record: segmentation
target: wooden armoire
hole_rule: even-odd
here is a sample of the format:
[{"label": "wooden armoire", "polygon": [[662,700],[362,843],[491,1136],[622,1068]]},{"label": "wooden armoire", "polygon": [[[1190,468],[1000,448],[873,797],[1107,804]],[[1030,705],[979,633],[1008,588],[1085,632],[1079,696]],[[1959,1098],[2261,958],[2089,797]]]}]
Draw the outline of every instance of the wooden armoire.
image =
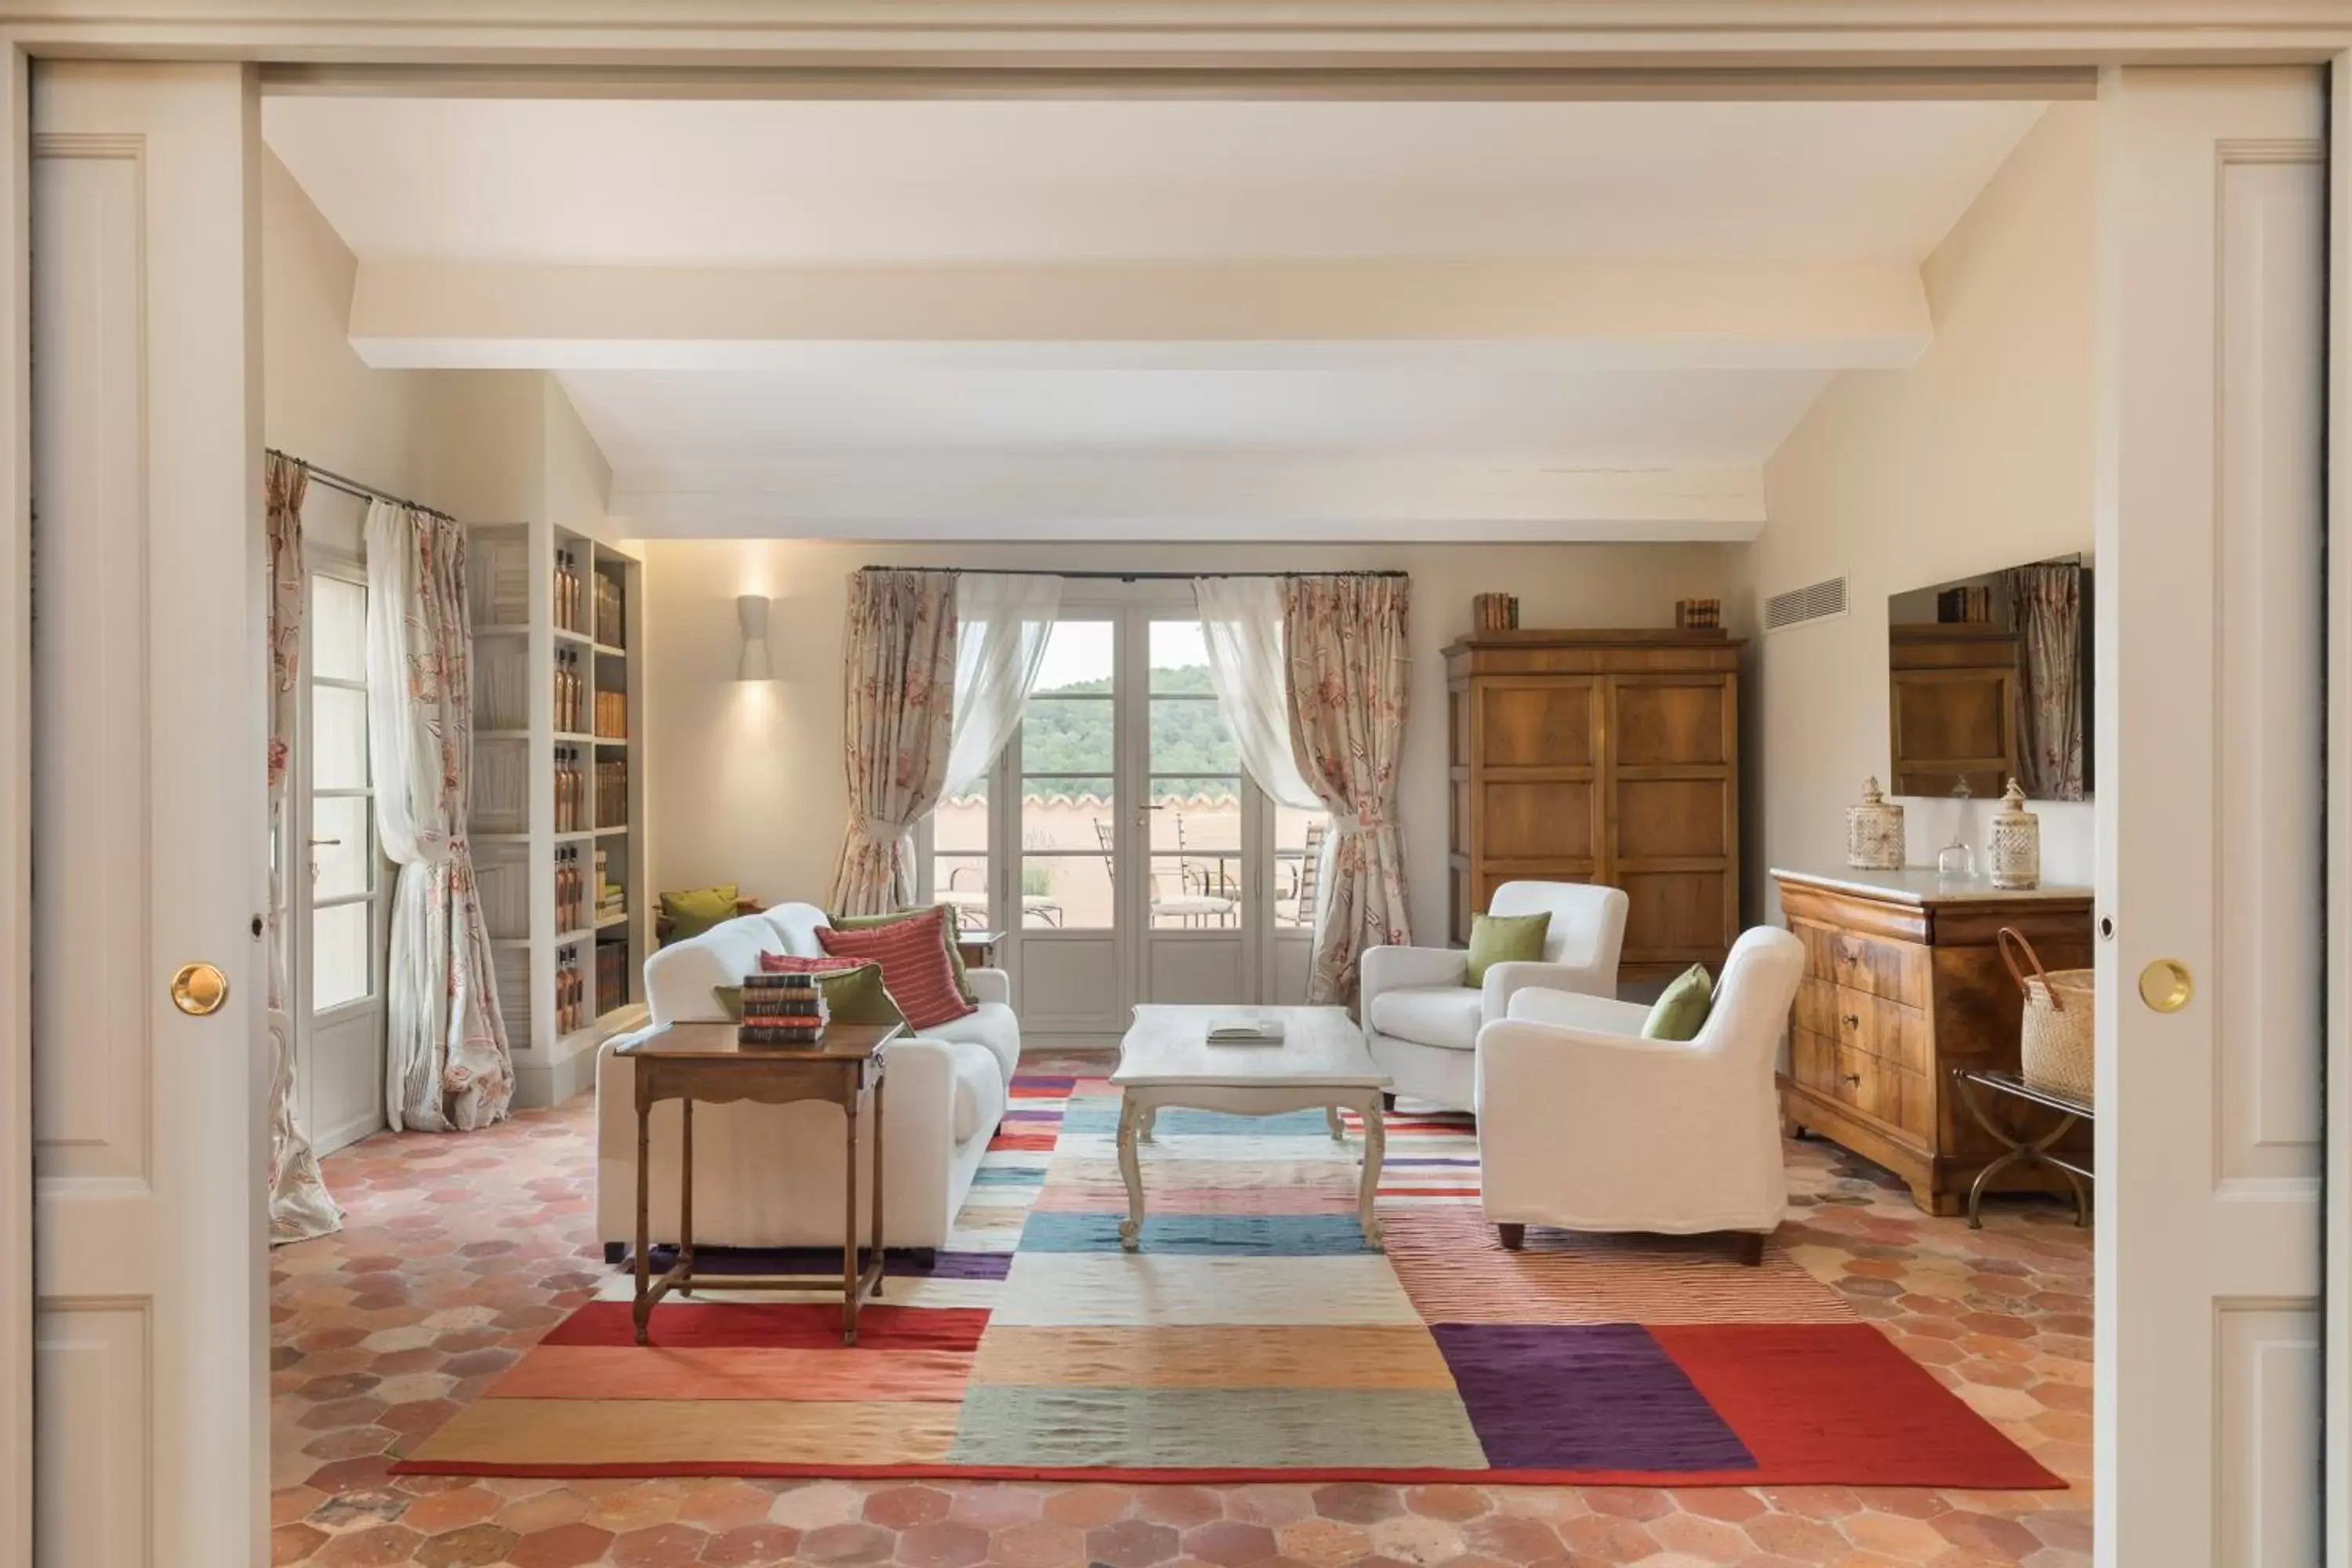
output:
[{"label": "wooden armoire", "polygon": [[1739,928],[1738,667],[1742,644],[1716,630],[1517,630],[1479,633],[1449,646],[1450,936],[1462,943],[1497,885],[1516,879],[1599,882],[1624,889],[1631,902],[1620,973],[1627,981],[1667,977],[1697,962],[1718,969]]}]

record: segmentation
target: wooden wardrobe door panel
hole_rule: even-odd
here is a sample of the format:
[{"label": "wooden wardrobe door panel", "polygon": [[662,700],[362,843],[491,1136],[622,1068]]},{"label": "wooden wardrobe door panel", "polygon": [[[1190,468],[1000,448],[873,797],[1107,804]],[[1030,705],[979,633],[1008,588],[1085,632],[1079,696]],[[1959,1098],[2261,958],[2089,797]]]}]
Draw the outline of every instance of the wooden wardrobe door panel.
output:
[{"label": "wooden wardrobe door panel", "polygon": [[1892,728],[1896,794],[1948,794],[1956,777],[1965,777],[1978,798],[1997,795],[2015,766],[2013,681],[2006,669],[1896,672],[1891,680]]},{"label": "wooden wardrobe door panel", "polygon": [[1616,784],[1613,849],[1620,863],[1696,858],[1720,858],[1728,853],[1732,825],[1731,784],[1726,779],[1619,779]]},{"label": "wooden wardrobe door panel", "polygon": [[1622,872],[1613,879],[1628,895],[1629,904],[1624,951],[1630,961],[1637,953],[1643,962],[1682,962],[1718,963],[1730,938],[1727,931],[1727,873],[1718,870],[1659,872]]},{"label": "wooden wardrobe door panel", "polygon": [[1596,701],[1597,682],[1590,679],[1547,678],[1540,680],[1480,679],[1472,687],[1476,706],[1478,762],[1486,769],[1588,768],[1595,762]]},{"label": "wooden wardrobe door panel", "polygon": [[1483,858],[1488,861],[1575,861],[1590,865],[1596,856],[1594,784],[1591,779],[1504,781],[1491,779],[1483,785],[1480,801],[1483,822]]},{"label": "wooden wardrobe door panel", "polygon": [[1727,763],[1731,757],[1731,712],[1727,684],[1720,676],[1684,681],[1668,679],[1619,677],[1614,683],[1615,726],[1612,738],[1612,763],[1618,768]]}]

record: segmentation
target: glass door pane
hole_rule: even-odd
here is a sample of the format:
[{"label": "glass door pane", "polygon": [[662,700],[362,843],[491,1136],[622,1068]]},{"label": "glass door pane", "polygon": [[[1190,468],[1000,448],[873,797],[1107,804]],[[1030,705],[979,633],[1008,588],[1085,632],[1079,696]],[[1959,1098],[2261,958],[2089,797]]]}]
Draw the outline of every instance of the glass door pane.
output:
[{"label": "glass door pane", "polygon": [[1153,930],[1229,929],[1244,925],[1243,810],[1244,781],[1237,748],[1213,693],[1200,624],[1188,618],[1155,620],[1150,626],[1147,760],[1150,816],[1150,910]]},{"label": "glass door pane", "polygon": [[1108,619],[1066,618],[1053,627],[1036,686],[1024,707],[1019,750],[1021,853],[1017,889],[1024,928],[1033,930],[1110,930],[1116,926],[1115,868],[1118,816],[1115,623]]}]

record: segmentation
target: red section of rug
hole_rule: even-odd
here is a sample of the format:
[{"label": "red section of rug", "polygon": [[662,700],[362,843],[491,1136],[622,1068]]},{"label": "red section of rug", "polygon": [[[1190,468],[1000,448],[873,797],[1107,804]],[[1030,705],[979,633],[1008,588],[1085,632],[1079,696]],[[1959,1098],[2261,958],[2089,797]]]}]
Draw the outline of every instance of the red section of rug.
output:
[{"label": "red section of rug", "polygon": [[[656,1311],[650,1336],[655,1343],[679,1348],[822,1349],[841,1347],[842,1310],[833,1303],[714,1303]],[[869,1302],[858,1315],[858,1348],[865,1351],[919,1350],[973,1351],[990,1318],[986,1309],[915,1309]],[[602,1301],[586,1304],[551,1331],[542,1343],[559,1346],[628,1347],[635,1344],[632,1305],[624,1301]]]},{"label": "red section of rug", "polygon": [[1843,1325],[1717,1324],[1648,1330],[1755,1457],[1759,1471],[1780,1482],[1997,1489],[2064,1485],[1868,1324]]}]

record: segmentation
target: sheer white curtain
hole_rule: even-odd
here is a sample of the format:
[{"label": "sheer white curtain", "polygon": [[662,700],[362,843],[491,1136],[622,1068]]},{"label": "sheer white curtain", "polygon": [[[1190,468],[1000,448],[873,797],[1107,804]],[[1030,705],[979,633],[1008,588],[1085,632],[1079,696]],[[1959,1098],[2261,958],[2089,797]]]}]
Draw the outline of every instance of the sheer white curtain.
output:
[{"label": "sheer white curtain", "polygon": [[370,731],[379,833],[385,855],[398,865],[387,975],[387,1116],[394,1130],[469,1131],[504,1119],[512,1094],[513,1076],[466,828],[472,740],[465,535],[457,521],[380,500],[372,505],[364,526],[369,580],[366,637]]},{"label": "sheer white curtain", "polygon": [[1034,687],[1058,610],[1063,581],[1056,575],[965,573],[957,581],[956,610],[960,631],[952,701],[951,737],[943,796],[957,795],[982,778],[992,767],[1019,721],[1025,700]]},{"label": "sheer white curtain", "polygon": [[[1222,715],[1235,739],[1243,765],[1261,789],[1284,807],[1320,814],[1328,808],[1297,769],[1291,733],[1283,647],[1284,604],[1280,581],[1265,577],[1202,577],[1193,583],[1213,686]],[[1317,909],[1299,912],[1319,928],[1330,880],[1328,873],[1334,844],[1327,836],[1315,881]]]}]

